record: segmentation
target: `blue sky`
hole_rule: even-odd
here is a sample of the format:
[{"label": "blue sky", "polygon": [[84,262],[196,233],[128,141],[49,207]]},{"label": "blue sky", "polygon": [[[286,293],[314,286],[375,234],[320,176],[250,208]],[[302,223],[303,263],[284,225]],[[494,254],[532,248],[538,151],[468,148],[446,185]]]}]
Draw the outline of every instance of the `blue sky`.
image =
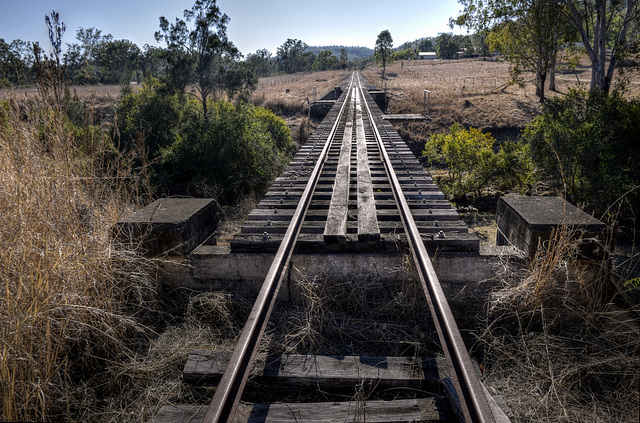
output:
[{"label": "blue sky", "polygon": [[[319,0],[315,1],[271,0],[218,0],[217,4],[231,19],[227,32],[229,37],[244,54],[252,53],[261,48],[266,48],[275,54],[277,48],[288,38],[296,38],[310,45],[340,45],[373,47],[378,34],[386,28],[390,31],[394,41],[394,46],[426,36],[434,36],[441,32],[449,32],[448,18],[456,15],[461,6],[454,0],[433,0],[419,1],[397,0]],[[43,46],[48,44],[44,16],[54,10],[58,11],[67,28],[63,41],[67,43],[75,42],[75,32],[80,27],[86,28],[94,27],[112,35],[117,39],[129,39],[141,47],[145,44],[157,45],[152,35],[158,28],[158,18],[165,15],[171,22],[177,17],[183,18],[183,9],[191,8],[195,0],[0,0],[0,37],[8,41],[18,38],[27,41],[40,41]],[[456,29],[455,33],[464,33],[465,29]]]}]

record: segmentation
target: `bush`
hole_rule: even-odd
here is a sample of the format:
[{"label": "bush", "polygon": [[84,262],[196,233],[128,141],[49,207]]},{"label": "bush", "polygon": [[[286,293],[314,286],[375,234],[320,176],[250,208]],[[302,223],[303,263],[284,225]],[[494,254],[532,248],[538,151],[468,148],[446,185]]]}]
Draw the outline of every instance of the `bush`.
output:
[{"label": "bush", "polygon": [[531,173],[531,168],[527,149],[518,143],[505,143],[496,155],[493,149],[495,140],[489,133],[485,133],[475,128],[464,129],[460,124],[455,123],[446,134],[432,135],[425,145],[423,155],[430,164],[438,164],[447,166],[449,174],[449,183],[441,187],[454,197],[464,197],[467,193],[473,192],[479,197],[482,189],[491,186],[507,190],[519,189],[530,181]]},{"label": "bush", "polygon": [[640,120],[640,102],[636,100],[625,100],[618,92],[606,97],[599,93],[573,90],[566,96],[548,100],[544,105],[543,114],[526,127],[522,137],[530,146],[534,162],[542,174],[564,184],[568,195],[573,202],[583,202],[593,211],[600,213],[622,196],[628,193],[633,206],[637,212],[640,197],[637,189],[640,182],[640,138],[636,128]]},{"label": "bush", "polygon": [[143,140],[145,145],[148,149],[149,158],[153,159],[157,157],[161,149],[169,146],[175,141],[176,129],[183,116],[184,107],[180,102],[179,96],[173,95],[167,95],[162,92],[162,85],[157,79],[149,78],[143,84],[141,89],[136,92],[125,95],[120,101],[116,110],[116,127],[120,137],[121,149],[131,149],[134,143],[139,140]]},{"label": "bush", "polygon": [[240,196],[253,192],[264,192],[271,182],[282,170],[288,161],[293,148],[290,132],[284,121],[269,111],[243,102],[235,106],[227,101],[220,100],[208,104],[211,114],[205,122],[196,112],[197,105],[193,104],[188,118],[178,132],[175,142],[164,151],[162,175],[162,187],[168,194],[179,193],[199,196],[215,194],[220,201],[228,203],[235,202]]},{"label": "bush", "polygon": [[183,96],[165,93],[161,84],[156,79],[144,83],[142,90],[125,96],[118,107],[118,121],[117,126],[121,139],[121,148],[130,149],[142,141],[148,150],[148,157],[154,164],[154,185],[161,195],[171,195],[214,196],[224,203],[235,203],[242,195],[252,192],[263,192],[284,167],[290,158],[293,148],[290,131],[283,120],[268,110],[242,102],[236,105],[224,100],[208,101],[208,117],[204,119],[200,102]]}]

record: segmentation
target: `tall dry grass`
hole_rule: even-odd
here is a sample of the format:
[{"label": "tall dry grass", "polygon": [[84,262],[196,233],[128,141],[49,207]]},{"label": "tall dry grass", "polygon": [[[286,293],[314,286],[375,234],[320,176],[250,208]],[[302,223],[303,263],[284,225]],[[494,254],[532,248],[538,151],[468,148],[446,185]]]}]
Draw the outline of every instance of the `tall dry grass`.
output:
[{"label": "tall dry grass", "polygon": [[154,307],[155,283],[149,276],[148,263],[143,262],[137,253],[116,245],[109,235],[109,229],[132,202],[131,189],[138,182],[125,172],[129,164],[114,160],[117,154],[109,140],[89,124],[82,128],[72,125],[58,106],[54,107],[45,100],[25,106],[14,99],[1,102],[0,117],[0,271],[0,390],[2,401],[0,421],[88,421],[100,406],[109,364],[131,354],[131,345],[149,332],[140,322]]},{"label": "tall dry grass", "polygon": [[493,294],[487,305],[486,327],[479,331],[478,342],[484,350],[485,381],[504,395],[517,421],[572,422],[637,422],[639,417],[640,349],[640,325],[637,318],[639,310],[637,305],[621,305],[619,294],[610,284],[610,263],[608,258],[601,262],[589,262],[579,259],[579,247],[574,231],[563,229],[556,232],[549,241],[540,246],[535,257],[526,269],[513,269],[505,262],[499,275],[502,284]]}]

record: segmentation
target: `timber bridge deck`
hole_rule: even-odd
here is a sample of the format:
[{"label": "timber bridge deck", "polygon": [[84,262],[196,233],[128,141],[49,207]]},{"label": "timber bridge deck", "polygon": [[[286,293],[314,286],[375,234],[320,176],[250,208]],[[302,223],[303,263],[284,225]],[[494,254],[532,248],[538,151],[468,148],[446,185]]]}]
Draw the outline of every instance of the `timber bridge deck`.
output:
[{"label": "timber bridge deck", "polygon": [[[427,251],[478,255],[479,241],[460,220],[456,211],[439,190],[374,102],[362,77],[354,72],[326,117],[298,152],[284,172],[273,184],[264,198],[252,212],[228,247],[205,243],[191,253],[192,278],[202,281],[222,280],[225,267],[239,279],[248,280],[241,272],[259,262],[267,263],[254,306],[233,353],[193,351],[184,369],[184,381],[218,384],[211,405],[164,406],[154,420],[158,423],[171,421],[238,422],[308,422],[335,421],[404,422],[433,421],[509,421],[482,384],[466,349]],[[410,251],[440,340],[444,358],[283,355],[269,358],[257,368],[255,362],[256,352],[281,286],[291,267],[291,257],[347,257],[347,261],[318,264],[317,269],[343,266],[355,257],[382,257],[397,254],[403,247]],[[380,390],[401,386],[428,394],[409,399],[367,402],[366,410],[349,402],[252,404],[241,402],[243,389],[257,382],[262,389],[289,388],[328,391],[332,389],[366,382]],[[202,283],[206,287],[229,287],[231,283],[219,285]],[[351,269],[357,272],[371,264]],[[252,368],[254,377],[247,383]]]}]

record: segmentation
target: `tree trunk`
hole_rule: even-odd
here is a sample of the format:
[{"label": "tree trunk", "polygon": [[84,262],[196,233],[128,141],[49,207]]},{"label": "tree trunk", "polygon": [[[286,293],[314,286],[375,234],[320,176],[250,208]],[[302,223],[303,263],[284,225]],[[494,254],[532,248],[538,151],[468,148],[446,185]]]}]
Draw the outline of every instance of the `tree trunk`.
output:
[{"label": "tree trunk", "polygon": [[546,80],[547,73],[545,72],[541,72],[537,74],[538,86],[536,89],[536,93],[538,96],[541,103],[544,101],[545,95],[544,89]]},{"label": "tree trunk", "polygon": [[556,90],[556,78],[555,80],[556,72],[556,71],[557,49],[552,56],[551,59],[549,75],[549,90],[555,92]]}]

